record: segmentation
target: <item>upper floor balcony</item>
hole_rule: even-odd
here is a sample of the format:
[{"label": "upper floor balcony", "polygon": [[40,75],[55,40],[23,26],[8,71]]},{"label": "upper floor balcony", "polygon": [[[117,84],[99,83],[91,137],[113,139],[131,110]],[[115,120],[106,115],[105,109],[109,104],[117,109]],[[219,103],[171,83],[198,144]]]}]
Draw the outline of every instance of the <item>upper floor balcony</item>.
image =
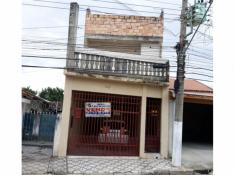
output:
[{"label": "upper floor balcony", "polygon": [[169,80],[169,61],[165,59],[154,59],[148,56],[138,55],[123,53],[104,51],[99,50],[95,49],[85,48],[78,48],[75,53],[75,59],[67,59],[67,73],[72,73],[94,75],[101,75],[107,77],[113,76],[114,77],[122,77],[130,79],[139,80],[143,82],[154,83],[167,83]]}]

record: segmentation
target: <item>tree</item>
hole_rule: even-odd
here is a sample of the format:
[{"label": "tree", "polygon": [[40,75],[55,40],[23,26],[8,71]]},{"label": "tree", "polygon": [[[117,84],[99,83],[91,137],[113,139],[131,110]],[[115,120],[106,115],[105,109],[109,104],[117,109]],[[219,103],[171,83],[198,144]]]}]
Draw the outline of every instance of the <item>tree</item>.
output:
[{"label": "tree", "polygon": [[52,101],[63,101],[63,93],[64,93],[63,89],[56,87],[57,88],[46,87],[48,88],[43,88],[41,92],[40,91],[39,96],[47,100]]},{"label": "tree", "polygon": [[23,87],[22,89],[29,92],[30,93],[34,95],[37,95],[38,92],[33,90],[33,88],[32,90],[30,86],[26,86],[28,87]]}]

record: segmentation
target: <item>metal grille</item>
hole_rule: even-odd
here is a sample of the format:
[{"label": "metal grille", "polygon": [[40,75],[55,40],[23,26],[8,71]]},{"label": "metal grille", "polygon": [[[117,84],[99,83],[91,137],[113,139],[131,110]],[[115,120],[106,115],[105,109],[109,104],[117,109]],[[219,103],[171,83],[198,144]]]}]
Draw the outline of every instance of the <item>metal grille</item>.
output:
[{"label": "metal grille", "polygon": [[[76,91],[72,91],[72,103],[70,123],[70,128],[68,146],[68,155],[92,155],[99,156],[97,155],[114,156],[139,156],[139,146],[140,124],[140,117],[141,97],[109,94],[88,92]],[[85,102],[111,102],[111,117],[85,117]]]},{"label": "metal grille", "polygon": [[161,111],[161,101],[160,99],[152,98],[147,98],[147,109],[146,123],[145,142],[145,152],[151,152],[158,153],[160,150],[160,129]]}]

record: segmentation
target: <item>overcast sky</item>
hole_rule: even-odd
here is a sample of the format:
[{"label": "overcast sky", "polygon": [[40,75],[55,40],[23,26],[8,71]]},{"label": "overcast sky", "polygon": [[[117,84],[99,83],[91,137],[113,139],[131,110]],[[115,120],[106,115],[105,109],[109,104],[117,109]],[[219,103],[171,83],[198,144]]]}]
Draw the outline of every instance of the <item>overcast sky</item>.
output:
[{"label": "overcast sky", "polygon": [[[34,0],[23,0],[22,9],[22,22],[23,26],[22,33],[22,55],[52,56],[65,57],[66,55],[66,48],[69,13],[69,2],[73,2],[66,0],[50,0],[48,1],[60,2],[60,4],[46,2],[42,2]],[[82,1],[77,1],[80,6],[78,24],[80,27],[77,36],[77,43],[83,45],[85,10],[88,6],[93,12],[98,11],[116,13],[130,15],[159,16],[161,9],[163,9],[165,14],[164,29],[164,42],[163,44],[164,48],[163,57],[170,59],[170,65],[176,65],[176,55],[174,49],[170,48],[174,46],[179,39],[179,32],[180,26],[178,21],[181,7],[181,0],[99,0],[84,0]],[[212,45],[213,41],[212,36],[212,19],[202,26],[194,39],[187,56],[186,61],[186,65],[202,68],[213,69],[212,59],[213,55],[212,50]],[[22,86],[29,86],[37,91],[49,86],[64,88],[64,83],[65,77],[62,70],[48,69],[22,68]],[[65,60],[56,60],[22,57],[22,64],[30,65],[51,66],[65,66]],[[210,71],[203,69],[194,69],[186,68],[186,77],[191,78],[208,80],[213,81],[213,78],[207,77],[213,75],[212,71]],[[62,9],[33,6],[33,5],[60,7]],[[212,83],[204,81],[207,85],[212,86]],[[120,10],[108,9],[113,8],[126,9],[124,10]],[[171,71],[175,72],[176,68],[171,68]],[[198,75],[198,73],[207,75],[209,76]],[[103,1],[115,2],[113,3],[108,3]],[[104,8],[99,8],[94,6],[106,7]],[[175,73],[171,73],[171,76],[175,76]],[[190,0],[192,4],[195,0]],[[190,35],[188,39],[192,38]],[[211,10],[209,14],[212,14]],[[57,43],[52,45],[51,43]]]}]

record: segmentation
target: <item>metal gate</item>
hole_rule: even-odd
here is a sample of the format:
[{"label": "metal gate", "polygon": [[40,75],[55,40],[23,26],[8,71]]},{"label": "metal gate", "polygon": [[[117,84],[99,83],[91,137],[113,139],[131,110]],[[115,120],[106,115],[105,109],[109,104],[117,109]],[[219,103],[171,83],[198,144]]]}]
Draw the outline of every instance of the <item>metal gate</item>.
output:
[{"label": "metal gate", "polygon": [[[139,156],[139,147],[140,123],[141,97],[109,94],[88,92],[80,91],[72,91],[72,101],[70,123],[68,146],[68,150],[67,151],[68,155],[82,155],[105,156]],[[85,117],[85,102],[107,102],[111,103],[111,117]]]},{"label": "metal gate", "polygon": [[145,142],[145,152],[155,153],[159,153],[160,149],[160,130],[161,112],[161,99],[151,98],[147,98],[146,123]]},{"label": "metal gate", "polygon": [[25,141],[34,141],[32,142],[40,141],[44,141],[53,142],[54,137],[55,127],[57,116],[57,114],[55,113],[48,113],[50,112],[45,113],[41,113],[27,112],[28,113],[24,113],[23,117],[22,126],[22,140]]}]

